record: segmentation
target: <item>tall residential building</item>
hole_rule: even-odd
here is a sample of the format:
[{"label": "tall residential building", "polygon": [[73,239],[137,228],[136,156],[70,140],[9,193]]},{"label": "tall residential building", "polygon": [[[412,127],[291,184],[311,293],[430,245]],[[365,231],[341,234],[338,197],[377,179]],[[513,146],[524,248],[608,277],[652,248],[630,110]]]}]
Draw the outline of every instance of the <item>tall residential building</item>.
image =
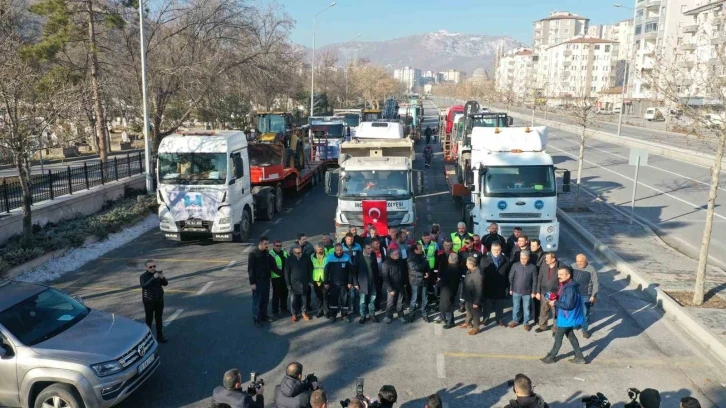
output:
[{"label": "tall residential building", "polygon": [[443,82],[452,82],[457,84],[461,82],[464,78],[464,73],[458,70],[451,69],[440,72],[439,73]]},{"label": "tall residential building", "polygon": [[537,88],[542,89],[550,74],[546,70],[549,65],[548,61],[541,60],[547,57],[545,50],[549,47],[569,40],[576,37],[586,35],[589,27],[589,19],[585,17],[565,11],[566,12],[553,12],[548,17],[534,22],[533,60],[534,68],[536,75],[536,84]]},{"label": "tall residential building", "polygon": [[422,77],[422,70],[410,67],[405,67],[403,68],[394,70],[394,79],[398,80],[406,85],[408,91],[411,91],[415,87],[419,85]]},{"label": "tall residential building", "polygon": [[699,4],[683,7],[681,11],[687,20],[679,27],[679,40],[675,54],[674,75],[669,75],[677,88],[678,96],[683,97],[683,102],[694,105],[706,105],[719,103],[715,100],[722,98],[721,91],[722,81],[714,78],[726,76],[726,50],[724,46],[726,42],[726,32],[723,28],[726,24],[726,0],[704,0]]},{"label": "tall residential building", "polygon": [[551,99],[561,99],[565,102],[567,98],[596,97],[601,91],[611,88],[614,82],[615,64],[619,51],[617,42],[605,39],[585,37],[579,37],[546,48],[546,60],[548,64],[546,71],[550,73],[544,88],[545,95]]},{"label": "tall residential building", "polygon": [[685,24],[691,22],[693,17],[684,15],[684,11],[694,8],[697,3],[704,0],[635,0],[633,50],[633,60],[631,68],[632,75],[628,95],[632,97],[636,114],[640,113],[655,100],[662,100],[662,96],[658,95],[653,84],[653,70],[656,66],[663,66],[675,56],[674,49],[682,40],[683,35],[682,28]]},{"label": "tall residential building", "polygon": [[510,95],[517,99],[523,99],[532,96],[533,87],[532,84],[534,80],[533,73],[533,66],[532,62],[533,52],[531,48],[518,48],[499,56],[497,60],[497,64],[495,74],[495,86],[498,92]]}]

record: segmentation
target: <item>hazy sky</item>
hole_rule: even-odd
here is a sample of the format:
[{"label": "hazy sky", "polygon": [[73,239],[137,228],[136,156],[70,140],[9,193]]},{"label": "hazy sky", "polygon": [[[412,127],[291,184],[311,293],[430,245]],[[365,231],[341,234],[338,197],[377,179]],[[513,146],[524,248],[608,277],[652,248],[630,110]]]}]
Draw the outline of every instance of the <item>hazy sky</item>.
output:
[{"label": "hazy sky", "polygon": [[[528,45],[532,43],[533,22],[545,17],[554,11],[568,11],[590,18],[590,24],[610,24],[632,17],[632,10],[612,6],[617,1],[599,0],[565,0],[549,1],[527,0],[337,0],[337,5],[319,15],[316,44],[320,46],[332,43],[350,41],[360,32],[359,41],[380,41],[444,29],[450,32],[493,35],[508,35]],[[296,22],[292,35],[293,41],[306,46],[312,46],[313,15],[331,3],[324,0],[276,0]],[[622,2],[629,7],[634,7],[635,0]]]}]

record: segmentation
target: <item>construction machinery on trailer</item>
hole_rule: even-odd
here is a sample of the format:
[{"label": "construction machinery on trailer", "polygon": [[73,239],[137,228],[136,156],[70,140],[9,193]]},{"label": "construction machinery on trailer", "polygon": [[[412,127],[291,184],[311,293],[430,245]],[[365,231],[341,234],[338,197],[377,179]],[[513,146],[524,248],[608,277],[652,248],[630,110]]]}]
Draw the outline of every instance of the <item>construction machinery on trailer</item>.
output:
[{"label": "construction machinery on trailer", "polygon": [[279,135],[289,138],[294,129],[293,122],[293,117],[291,113],[278,111],[271,112],[258,112],[253,117],[257,134],[262,136]]},{"label": "construction machinery on trailer", "polygon": [[363,112],[362,122],[371,122],[379,120],[383,118],[381,109],[364,109]]},{"label": "construction machinery on trailer", "polygon": [[460,105],[456,105],[448,108],[443,112],[442,121],[439,127],[440,135],[440,140],[442,141],[445,164],[454,161],[453,153],[454,145],[452,137],[452,133],[454,126],[454,121],[463,117],[464,113],[464,106]]}]

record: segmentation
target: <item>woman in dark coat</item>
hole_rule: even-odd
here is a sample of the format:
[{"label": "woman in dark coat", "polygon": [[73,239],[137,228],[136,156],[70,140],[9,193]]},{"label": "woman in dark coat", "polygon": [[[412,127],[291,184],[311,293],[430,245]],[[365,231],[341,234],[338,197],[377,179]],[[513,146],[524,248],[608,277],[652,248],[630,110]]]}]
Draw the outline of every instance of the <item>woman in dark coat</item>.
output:
[{"label": "woman in dark coat", "polygon": [[448,264],[439,270],[439,279],[438,284],[440,293],[439,302],[439,310],[441,313],[441,318],[445,324],[444,328],[448,329],[454,327],[454,313],[456,306],[455,297],[457,293],[461,275],[461,268],[459,262],[459,256],[455,252],[448,255]]}]

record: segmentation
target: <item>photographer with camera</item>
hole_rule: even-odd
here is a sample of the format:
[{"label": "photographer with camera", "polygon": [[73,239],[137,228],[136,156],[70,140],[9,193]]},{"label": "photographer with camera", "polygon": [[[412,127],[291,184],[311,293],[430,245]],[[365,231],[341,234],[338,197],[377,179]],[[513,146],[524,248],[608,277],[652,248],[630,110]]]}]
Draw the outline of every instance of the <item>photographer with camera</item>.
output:
[{"label": "photographer with camera", "polygon": [[343,408],[392,408],[397,400],[397,393],[395,388],[391,385],[384,385],[379,391],[378,396],[378,400],[371,399],[364,394],[363,378],[359,378],[356,387],[356,394],[355,398],[342,401],[339,402]]},{"label": "photographer with camera", "polygon": [[506,408],[548,408],[548,406],[541,396],[534,394],[531,379],[522,373],[516,375],[514,381],[510,381],[509,383],[512,387],[517,399],[510,400],[510,401]]},{"label": "photographer with camera", "polygon": [[307,408],[312,391],[318,390],[317,378],[313,374],[309,374],[303,381],[303,367],[301,363],[295,362],[291,362],[287,367],[285,376],[280,385],[275,387],[274,396],[274,402],[277,408]]},{"label": "photographer with camera", "polygon": [[242,390],[242,381],[239,369],[231,369],[224,373],[223,386],[218,386],[213,390],[212,405],[214,408],[223,406],[231,408],[264,408],[264,381],[261,379],[257,380],[256,374],[253,374],[253,380],[246,392]]}]

